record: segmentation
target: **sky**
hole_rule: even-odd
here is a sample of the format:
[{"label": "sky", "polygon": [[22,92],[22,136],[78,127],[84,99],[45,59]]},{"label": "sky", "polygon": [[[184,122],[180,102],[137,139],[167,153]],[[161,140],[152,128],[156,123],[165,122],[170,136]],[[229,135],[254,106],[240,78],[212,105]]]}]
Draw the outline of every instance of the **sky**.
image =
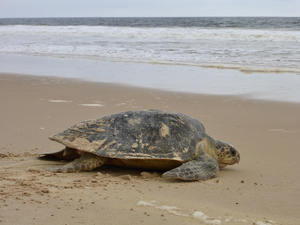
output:
[{"label": "sky", "polygon": [[300,0],[0,0],[0,18],[24,18],[47,17],[185,17],[220,16],[255,16],[300,17]]}]

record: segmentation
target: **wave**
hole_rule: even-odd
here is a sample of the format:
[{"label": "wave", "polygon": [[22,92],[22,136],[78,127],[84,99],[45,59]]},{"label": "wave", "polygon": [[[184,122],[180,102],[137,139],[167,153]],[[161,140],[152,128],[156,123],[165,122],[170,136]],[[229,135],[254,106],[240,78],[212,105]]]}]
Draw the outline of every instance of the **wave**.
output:
[{"label": "wave", "polygon": [[0,26],[0,34],[5,35],[29,35],[52,36],[77,37],[88,36],[110,38],[146,39],[161,40],[205,40],[221,40],[244,41],[254,41],[277,42],[300,42],[300,31],[273,29],[243,29],[223,28],[219,29],[211,28],[201,28],[191,27],[187,28],[177,27],[164,28],[134,27],[117,27],[95,26],[39,26],[17,25],[13,25],[11,26]]},{"label": "wave", "polygon": [[179,27],[160,28],[140,27],[116,27],[94,26],[45,26],[11,25],[9,26],[0,26],[0,52],[8,54],[21,54],[73,58],[83,58],[96,60],[101,59],[119,59],[123,61],[146,61],[151,63],[192,65],[198,66],[240,70],[246,73],[257,72],[299,72],[300,44],[300,31],[256,29],[219,29],[213,28],[207,29],[191,27],[187,28]]}]

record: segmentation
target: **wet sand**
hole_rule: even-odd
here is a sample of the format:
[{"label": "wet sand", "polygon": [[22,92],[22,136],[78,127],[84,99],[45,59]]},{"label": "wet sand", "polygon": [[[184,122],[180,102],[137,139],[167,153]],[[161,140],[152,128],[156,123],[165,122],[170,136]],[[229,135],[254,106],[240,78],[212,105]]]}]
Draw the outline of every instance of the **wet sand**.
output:
[{"label": "wet sand", "polygon": [[[7,74],[0,74],[0,101],[1,105],[0,150],[0,220],[2,224],[180,224],[298,224],[300,220],[299,210],[300,206],[300,192],[299,165],[300,104],[256,100],[240,98],[236,96],[220,96],[180,93],[102,83],[83,82],[73,79],[68,79]],[[161,178],[161,172],[123,169],[106,165],[91,172],[65,174],[56,174],[43,171],[48,167],[66,163],[61,161],[40,160],[37,156],[40,152],[61,150],[63,146],[48,139],[48,137],[69,127],[77,122],[123,111],[139,109],[161,109],[183,113],[198,119],[203,123],[208,134],[217,139],[233,144],[241,153],[241,163],[221,170],[216,178],[207,181],[187,182],[173,181]]]},{"label": "wet sand", "polygon": [[157,61],[145,62],[119,61],[115,59],[115,61],[96,59],[64,58],[56,57],[3,54],[0,53],[0,72],[41,76],[53,76],[65,78],[74,78],[84,81],[119,84],[147,88],[153,88],[163,90],[187,93],[218,95],[242,95],[246,98],[300,103],[300,78],[299,73],[281,73],[268,70],[259,72],[251,70],[229,69],[220,66],[219,69],[207,66],[203,67],[194,65],[181,65],[175,62],[169,62],[166,64]]}]

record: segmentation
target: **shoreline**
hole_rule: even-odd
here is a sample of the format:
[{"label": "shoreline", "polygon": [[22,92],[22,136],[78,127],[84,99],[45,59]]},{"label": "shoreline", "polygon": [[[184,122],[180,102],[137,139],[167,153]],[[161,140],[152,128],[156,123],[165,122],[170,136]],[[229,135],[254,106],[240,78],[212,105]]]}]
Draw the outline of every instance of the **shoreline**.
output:
[{"label": "shoreline", "polygon": [[12,73],[65,78],[72,78],[90,82],[111,83],[125,85],[144,88],[154,88],[160,90],[175,91],[184,93],[218,95],[240,95],[244,98],[286,102],[300,102],[300,76],[296,73],[258,73],[254,72],[250,74],[235,69],[211,68],[207,68],[186,65],[158,64],[154,63],[110,61],[68,58],[63,58],[0,54],[0,61],[1,71],[7,73]]},{"label": "shoreline", "polygon": [[[161,90],[105,83],[87,82],[73,78],[67,79],[48,76],[33,76],[6,74],[0,73],[1,128],[0,167],[3,171],[0,182],[2,192],[0,198],[1,221],[8,224],[29,223],[34,224],[91,223],[102,220],[107,224],[125,223],[136,224],[170,223],[175,224],[199,224],[199,220],[193,216],[195,212],[202,212],[212,220],[219,220],[223,223],[250,225],[255,224],[280,224],[291,225],[300,220],[299,213],[300,183],[297,168],[299,160],[298,153],[298,140],[300,132],[300,104],[249,99],[238,96],[205,95]],[[208,134],[214,138],[233,144],[241,152],[241,162],[237,165],[227,167],[219,172],[217,178],[199,182],[176,182],[161,178],[161,174],[147,171],[123,169],[107,166],[91,172],[68,174],[55,174],[44,172],[44,168],[65,162],[41,160],[36,157],[38,153],[60,150],[63,146],[47,139],[48,137],[65,129],[78,122],[117,112],[140,109],[161,109],[178,112],[194,117],[202,122]],[[161,206],[174,207],[178,210],[162,210]]]},{"label": "shoreline", "polygon": [[197,96],[217,98],[221,99],[225,101],[233,101],[237,100],[244,101],[251,101],[258,104],[270,103],[288,105],[300,105],[300,101],[290,101],[271,99],[267,99],[251,98],[251,94],[223,94],[203,93],[199,93],[184,91],[182,91],[152,87],[148,87],[138,86],[122,83],[108,82],[104,82],[96,81],[80,78],[54,76],[38,75],[14,73],[0,72],[0,77],[6,77],[24,78],[24,80],[35,80],[39,81],[39,84],[43,84],[44,81],[46,81],[45,84],[47,84],[47,80],[52,81],[56,80],[63,83],[69,82],[71,83],[96,85],[105,86],[116,88],[133,89],[141,90],[146,90],[150,92],[175,93],[179,95],[193,96]]}]

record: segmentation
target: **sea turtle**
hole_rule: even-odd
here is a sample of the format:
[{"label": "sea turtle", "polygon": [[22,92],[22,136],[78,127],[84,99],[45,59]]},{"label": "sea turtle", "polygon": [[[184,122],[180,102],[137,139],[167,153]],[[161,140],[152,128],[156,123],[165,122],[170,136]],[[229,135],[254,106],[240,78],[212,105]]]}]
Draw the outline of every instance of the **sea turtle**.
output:
[{"label": "sea turtle", "polygon": [[74,125],[68,129],[49,138],[66,146],[63,150],[57,152],[40,154],[40,156],[51,155],[63,159],[75,160],[65,165],[46,169],[55,172],[67,172],[90,171],[105,164],[114,165],[131,168],[159,170],[169,170],[161,176],[168,178],[186,180],[205,180],[213,177],[219,172],[219,167],[223,167],[240,162],[240,154],[232,145],[216,140],[206,134],[204,126],[197,120],[191,117],[179,113],[157,110],[143,110],[139,111],[130,111],[104,116],[97,119],[85,121]]}]

